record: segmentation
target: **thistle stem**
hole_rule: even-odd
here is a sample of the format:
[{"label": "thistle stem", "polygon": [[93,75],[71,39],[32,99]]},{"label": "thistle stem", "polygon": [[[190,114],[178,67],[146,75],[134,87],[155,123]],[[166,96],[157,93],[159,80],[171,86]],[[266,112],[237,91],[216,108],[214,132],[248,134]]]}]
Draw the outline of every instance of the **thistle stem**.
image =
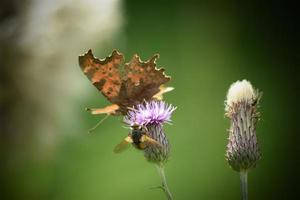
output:
[{"label": "thistle stem", "polygon": [[248,172],[246,171],[240,171],[240,178],[242,193],[242,199],[244,200],[248,200],[248,187],[247,176]]},{"label": "thistle stem", "polygon": [[157,165],[157,169],[162,182],[162,188],[166,195],[168,200],[173,200],[173,198],[171,193],[168,187],[166,179],[164,170],[164,166],[161,164],[159,165]]}]

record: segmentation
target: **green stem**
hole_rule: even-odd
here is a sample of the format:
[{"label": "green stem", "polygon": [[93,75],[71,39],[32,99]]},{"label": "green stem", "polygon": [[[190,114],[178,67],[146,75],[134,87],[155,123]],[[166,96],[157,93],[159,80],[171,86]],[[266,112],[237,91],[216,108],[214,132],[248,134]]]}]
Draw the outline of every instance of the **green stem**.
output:
[{"label": "green stem", "polygon": [[245,171],[240,171],[240,179],[242,191],[242,199],[244,200],[248,200],[248,189],[247,174],[249,172]]},{"label": "green stem", "polygon": [[164,166],[161,164],[162,165],[157,165],[158,172],[162,182],[162,188],[166,195],[168,200],[173,200],[172,194],[171,193],[168,187],[166,179],[164,170]]}]

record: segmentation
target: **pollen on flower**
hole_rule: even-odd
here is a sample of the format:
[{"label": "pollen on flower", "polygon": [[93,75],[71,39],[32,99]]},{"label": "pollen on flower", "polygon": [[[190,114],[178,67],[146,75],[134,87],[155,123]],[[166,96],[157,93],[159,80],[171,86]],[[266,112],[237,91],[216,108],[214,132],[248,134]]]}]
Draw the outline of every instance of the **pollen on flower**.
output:
[{"label": "pollen on flower", "polygon": [[257,98],[257,94],[254,89],[250,82],[246,80],[241,80],[243,81],[237,81],[232,84],[229,89],[227,95],[226,105],[225,110],[228,111],[231,106],[236,103],[244,101],[249,102],[250,102],[256,99]]},{"label": "pollen on flower", "polygon": [[124,122],[131,126],[135,124],[139,125],[160,124],[167,123],[171,122],[171,116],[172,112],[177,108],[173,106],[164,102],[165,101],[151,101],[149,102],[145,102],[136,106],[131,110],[130,110],[124,118]]}]

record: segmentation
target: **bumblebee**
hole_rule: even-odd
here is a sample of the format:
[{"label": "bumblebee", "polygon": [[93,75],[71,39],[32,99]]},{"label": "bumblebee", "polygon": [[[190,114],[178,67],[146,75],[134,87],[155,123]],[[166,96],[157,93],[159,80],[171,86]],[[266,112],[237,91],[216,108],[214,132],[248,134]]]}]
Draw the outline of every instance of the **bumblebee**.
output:
[{"label": "bumblebee", "polygon": [[123,141],[117,145],[114,149],[115,154],[116,153],[120,153],[127,149],[130,145],[131,144],[136,148],[140,150],[143,150],[150,146],[157,146],[155,145],[161,146],[161,144],[147,135],[148,131],[146,127],[144,126],[134,125],[133,124],[131,133],[129,133],[127,137],[123,139]]}]

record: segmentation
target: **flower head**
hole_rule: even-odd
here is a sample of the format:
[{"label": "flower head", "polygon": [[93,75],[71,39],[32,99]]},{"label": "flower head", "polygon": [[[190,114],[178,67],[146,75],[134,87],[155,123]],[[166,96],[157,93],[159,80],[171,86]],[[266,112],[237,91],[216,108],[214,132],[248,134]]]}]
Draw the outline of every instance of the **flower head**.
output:
[{"label": "flower head", "polygon": [[259,113],[258,115],[257,109],[258,101],[260,97],[259,93],[255,91],[249,81],[244,80],[242,81],[238,81],[232,84],[229,89],[227,96],[225,111],[228,118],[230,118],[231,124],[229,131],[228,146],[227,144],[226,158],[232,168],[237,171],[246,170],[255,167],[257,163],[261,156],[257,140],[256,133],[256,122],[257,124]]},{"label": "flower head", "polygon": [[250,82],[246,80],[241,80],[243,81],[237,81],[232,84],[229,89],[227,95],[226,105],[225,110],[228,111],[230,107],[231,107],[235,104],[243,101],[251,103],[251,101],[252,101],[257,98],[257,93],[253,88]]},{"label": "flower head", "polygon": [[167,137],[164,132],[163,128],[163,124],[171,122],[171,116],[172,112],[177,108],[162,101],[151,101],[149,102],[145,102],[138,105],[128,112],[124,118],[124,122],[130,126],[137,125],[141,126],[145,126],[147,130],[147,136],[155,140],[157,144],[148,146],[144,150],[144,155],[148,161],[155,163],[159,165],[163,165],[167,161],[169,157],[170,147]]},{"label": "flower head", "polygon": [[177,108],[173,106],[168,104],[163,101],[151,101],[149,102],[145,102],[141,104],[138,105],[128,112],[124,119],[124,122],[131,126],[135,124],[142,126],[146,126],[152,124],[160,124],[167,123],[171,122],[171,116],[172,112]]}]

